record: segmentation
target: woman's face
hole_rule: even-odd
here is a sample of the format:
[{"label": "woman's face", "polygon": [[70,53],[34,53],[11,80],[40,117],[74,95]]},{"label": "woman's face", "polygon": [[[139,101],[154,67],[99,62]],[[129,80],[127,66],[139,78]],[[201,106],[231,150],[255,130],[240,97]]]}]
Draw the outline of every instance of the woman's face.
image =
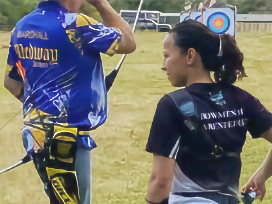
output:
[{"label": "woman's face", "polygon": [[167,35],[164,41],[164,61],[162,70],[166,71],[169,80],[174,87],[182,87],[186,86],[188,72],[187,53],[182,51],[175,43],[175,34],[171,33],[172,34],[167,34]]}]

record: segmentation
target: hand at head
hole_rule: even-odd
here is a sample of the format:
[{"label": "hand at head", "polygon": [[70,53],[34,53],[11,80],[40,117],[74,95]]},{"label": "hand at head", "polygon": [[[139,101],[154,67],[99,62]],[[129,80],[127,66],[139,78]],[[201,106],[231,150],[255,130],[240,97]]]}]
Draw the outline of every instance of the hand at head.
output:
[{"label": "hand at head", "polygon": [[95,7],[103,2],[108,1],[106,0],[87,0],[87,2]]}]

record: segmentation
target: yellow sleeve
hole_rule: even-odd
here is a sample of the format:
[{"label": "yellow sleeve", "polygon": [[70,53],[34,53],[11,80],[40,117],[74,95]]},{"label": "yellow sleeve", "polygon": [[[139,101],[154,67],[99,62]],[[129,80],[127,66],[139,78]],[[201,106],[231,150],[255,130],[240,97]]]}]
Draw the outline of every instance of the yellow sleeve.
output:
[{"label": "yellow sleeve", "polygon": [[76,27],[79,27],[88,25],[92,24],[95,25],[93,24],[98,24],[98,22],[92,18],[81,13],[80,13],[77,18],[76,25]]},{"label": "yellow sleeve", "polygon": [[[109,49],[107,51],[105,54],[108,54],[106,55],[112,56],[117,53],[119,46],[119,45],[121,38],[117,38],[119,39],[116,39]],[[118,28],[118,31],[121,35],[121,32]]]},{"label": "yellow sleeve", "polygon": [[[116,28],[108,28],[104,26],[99,28],[96,28],[96,26],[98,23],[97,21],[92,18],[81,13],[78,16],[76,23],[76,27],[80,27],[88,25],[92,26],[96,29],[101,29],[101,32],[105,31],[113,33],[116,33],[116,39],[111,45],[109,49],[105,52],[102,53],[106,54],[110,56],[112,56],[115,54],[119,47],[119,44],[121,37],[119,37],[117,36],[122,36],[122,34],[120,30]],[[105,41],[107,41],[106,36],[105,34]]]}]

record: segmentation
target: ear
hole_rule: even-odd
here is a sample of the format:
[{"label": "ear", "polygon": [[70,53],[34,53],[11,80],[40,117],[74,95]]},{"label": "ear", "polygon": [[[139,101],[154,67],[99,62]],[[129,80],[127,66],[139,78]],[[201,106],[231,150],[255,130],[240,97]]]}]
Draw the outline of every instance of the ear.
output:
[{"label": "ear", "polygon": [[196,55],[196,53],[195,49],[191,48],[190,48],[187,53],[187,58],[186,56],[187,62],[188,65],[192,65],[194,63]]}]

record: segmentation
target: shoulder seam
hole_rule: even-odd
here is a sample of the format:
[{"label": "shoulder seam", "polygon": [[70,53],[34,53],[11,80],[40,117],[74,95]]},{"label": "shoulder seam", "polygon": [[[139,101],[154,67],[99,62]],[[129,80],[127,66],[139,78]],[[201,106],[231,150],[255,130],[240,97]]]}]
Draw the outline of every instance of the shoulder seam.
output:
[{"label": "shoulder seam", "polygon": [[84,15],[80,14],[80,16],[84,18],[88,23],[90,26],[91,24],[89,21]]},{"label": "shoulder seam", "polygon": [[168,103],[167,104],[176,108],[176,107],[175,103],[170,95],[169,96],[170,92],[169,94],[165,94],[160,100],[159,102],[164,101],[164,103]]}]

